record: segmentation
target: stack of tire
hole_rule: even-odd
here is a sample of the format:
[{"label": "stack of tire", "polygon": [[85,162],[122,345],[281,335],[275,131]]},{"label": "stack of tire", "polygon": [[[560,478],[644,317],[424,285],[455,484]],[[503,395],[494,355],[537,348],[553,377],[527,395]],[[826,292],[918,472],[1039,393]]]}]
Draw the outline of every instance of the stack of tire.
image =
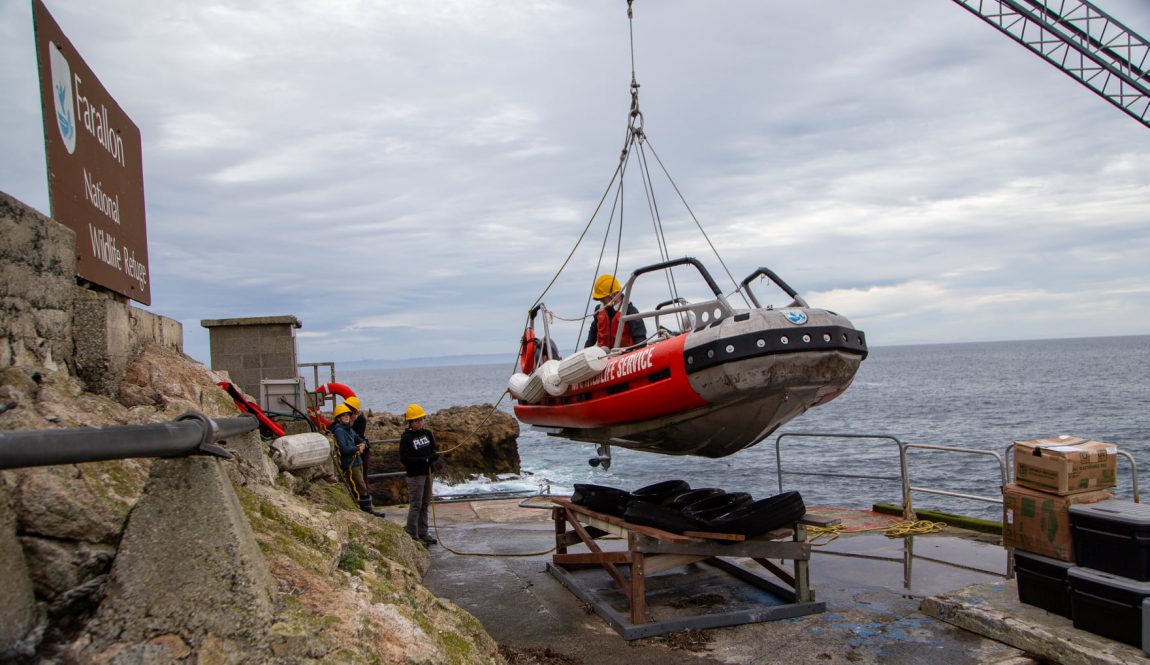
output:
[{"label": "stack of tire", "polygon": [[621,518],[630,523],[649,526],[676,533],[689,531],[738,534],[748,538],[754,538],[772,530],[791,525],[800,520],[806,511],[801,495],[794,490],[755,501],[750,494],[743,492],[730,492],[717,488],[692,489],[686,480],[668,480],[630,491],[607,486],[590,484],[575,484],[571,502],[592,510]]}]

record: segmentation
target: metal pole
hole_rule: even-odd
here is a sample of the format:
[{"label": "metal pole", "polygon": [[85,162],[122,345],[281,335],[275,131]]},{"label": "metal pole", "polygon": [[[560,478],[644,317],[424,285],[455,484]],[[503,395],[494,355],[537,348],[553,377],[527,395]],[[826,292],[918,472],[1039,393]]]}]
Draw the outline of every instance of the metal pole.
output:
[{"label": "metal pole", "polygon": [[212,420],[200,414],[188,413],[173,422],[96,428],[79,428],[0,432],[0,469],[6,469],[146,457],[173,457],[199,452],[206,452],[226,457],[232,457],[227,451],[212,444],[218,441],[257,429],[259,425],[255,417],[250,415]]},{"label": "metal pole", "polygon": [[1133,495],[1133,501],[1136,503],[1140,503],[1140,498],[1138,480],[1137,465],[1135,459],[1131,454],[1124,450],[1119,449],[1118,454],[1123,456],[1129,461],[1131,468]]}]

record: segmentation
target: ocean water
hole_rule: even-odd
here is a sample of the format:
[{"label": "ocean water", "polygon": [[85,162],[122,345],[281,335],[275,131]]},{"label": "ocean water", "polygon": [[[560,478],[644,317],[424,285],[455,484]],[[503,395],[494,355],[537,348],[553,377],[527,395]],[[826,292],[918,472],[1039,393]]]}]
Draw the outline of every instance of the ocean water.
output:
[{"label": "ocean water", "polygon": [[[781,488],[799,490],[807,504],[865,508],[879,501],[897,502],[902,497],[899,481],[795,475],[790,472],[899,477],[898,445],[889,438],[806,437],[795,433],[826,433],[893,438],[902,442],[992,451],[1004,458],[1011,441],[1068,434],[1114,443],[1145,465],[1142,471],[1150,479],[1150,335],[1141,336],[882,347],[872,349],[850,388],[834,401],[801,415],[755,446],[721,459],[665,456],[613,448],[613,465],[606,471],[588,465],[594,446],[550,437],[522,425],[519,445],[523,474],[494,482],[480,480],[453,487],[437,484],[437,495],[515,490],[570,493],[574,483],[588,482],[632,489],[670,478],[688,479],[692,487],[719,487],[763,497],[780,492],[779,463],[785,471]],[[400,414],[409,402],[418,402],[430,413],[449,406],[499,403],[512,367],[497,365],[336,372],[338,380],[354,388],[367,408]],[[999,496],[1000,466],[992,455],[911,450],[907,459],[912,485],[986,496]],[[993,504],[915,492],[912,496],[914,506],[998,519],[1001,509]],[[1118,459],[1119,497],[1132,497],[1132,473],[1128,461]],[[511,413],[511,398],[504,397],[498,408]]]}]

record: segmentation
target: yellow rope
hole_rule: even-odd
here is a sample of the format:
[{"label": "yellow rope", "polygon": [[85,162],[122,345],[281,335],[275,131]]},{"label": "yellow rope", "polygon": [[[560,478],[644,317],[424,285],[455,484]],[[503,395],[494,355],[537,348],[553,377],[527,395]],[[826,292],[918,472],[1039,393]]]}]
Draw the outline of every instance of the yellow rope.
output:
[{"label": "yellow rope", "polygon": [[500,557],[521,557],[540,556],[552,553],[557,548],[557,544],[544,551],[520,553],[496,553],[474,552],[465,552],[456,550],[444,544],[440,533],[437,521],[435,508],[436,502],[432,500],[431,504],[432,525],[440,545],[444,549],[454,554],[461,556]]},{"label": "yellow rope", "polygon": [[[810,526],[806,527],[809,537],[808,542],[813,546],[820,546],[828,544],[836,539],[842,534],[861,533],[871,531],[882,531],[888,538],[895,538],[940,532],[948,526],[946,523],[927,520],[906,520],[882,526],[866,527],[853,529],[841,524],[827,527]],[[821,538],[826,538],[820,542],[815,542]]]},{"label": "yellow rope", "polygon": [[[454,554],[462,556],[503,557],[525,557],[546,555],[554,551],[557,545],[543,551],[522,553],[499,553],[465,552],[454,549],[443,543],[437,521],[435,508],[436,502],[432,500],[431,507],[432,525],[436,534],[436,538],[442,548]],[[510,390],[505,390],[486,417],[456,445],[450,448],[439,452],[442,456],[463,446],[486,424],[498,409],[499,405],[508,394]]]},{"label": "yellow rope", "polygon": [[491,410],[483,420],[457,444],[451,448],[442,451],[438,451],[438,454],[446,454],[459,448],[468,443],[471,437],[473,437],[490,419],[498,409],[498,406],[509,393],[509,389],[505,389],[496,403]]}]

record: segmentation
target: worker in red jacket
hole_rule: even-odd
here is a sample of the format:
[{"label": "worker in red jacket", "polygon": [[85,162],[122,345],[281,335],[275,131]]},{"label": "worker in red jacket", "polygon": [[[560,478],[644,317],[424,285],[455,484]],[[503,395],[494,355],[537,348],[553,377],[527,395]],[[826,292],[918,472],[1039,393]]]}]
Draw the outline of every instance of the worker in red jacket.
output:
[{"label": "worker in red jacket", "polygon": [[[592,294],[593,299],[600,303],[595,310],[585,347],[598,346],[613,348],[615,341],[622,315],[618,308],[622,301],[621,285],[613,275],[603,274],[596,279]],[[644,341],[647,337],[645,325],[642,319],[635,319],[627,322],[620,345],[622,347],[629,347]],[[637,314],[638,310],[633,303],[628,303],[626,314]]]}]

